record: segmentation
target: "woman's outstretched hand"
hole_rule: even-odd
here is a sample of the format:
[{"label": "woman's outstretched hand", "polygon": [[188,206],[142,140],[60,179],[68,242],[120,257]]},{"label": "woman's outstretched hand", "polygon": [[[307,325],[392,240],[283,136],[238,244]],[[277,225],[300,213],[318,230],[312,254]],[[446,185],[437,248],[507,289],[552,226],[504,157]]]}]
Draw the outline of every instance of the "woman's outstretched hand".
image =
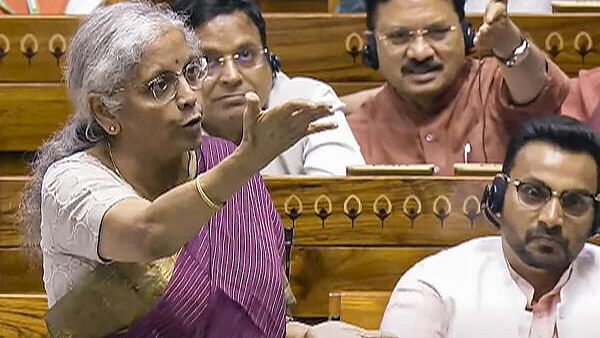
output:
[{"label": "woman's outstretched hand", "polygon": [[257,166],[259,170],[268,164],[276,157],[307,135],[336,128],[337,124],[330,122],[315,122],[320,119],[334,114],[327,104],[296,100],[290,101],[265,111],[261,111],[258,97],[253,91],[245,94],[247,105],[243,117],[243,134],[239,149],[252,154],[253,164]]}]

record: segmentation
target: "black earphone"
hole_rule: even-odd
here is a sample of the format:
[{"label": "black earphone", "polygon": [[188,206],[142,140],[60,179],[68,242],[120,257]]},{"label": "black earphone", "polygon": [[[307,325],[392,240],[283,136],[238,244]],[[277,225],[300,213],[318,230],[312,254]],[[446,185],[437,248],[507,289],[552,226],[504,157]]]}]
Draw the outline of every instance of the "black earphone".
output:
[{"label": "black earphone", "polygon": [[[506,192],[508,184],[508,180],[506,174],[497,174],[494,178],[484,189],[483,195],[481,201],[481,210],[489,222],[497,228],[501,227],[498,214],[502,211]],[[591,237],[600,233],[600,209],[596,203],[595,207],[595,211]]]},{"label": "black earphone", "polygon": [[269,65],[272,71],[272,75],[273,79],[275,79],[277,75],[277,73],[281,71],[281,62],[278,56],[274,54],[269,50],[271,49],[267,49],[267,57]]},{"label": "black earphone", "polygon": [[[363,64],[368,67],[376,70],[379,68],[379,64],[376,37],[373,31],[367,33],[365,38],[366,40],[365,46],[363,49]],[[467,52],[474,48],[474,44],[475,32],[472,27],[471,23],[467,20],[463,18],[460,22],[462,33],[465,46],[465,51]]]}]

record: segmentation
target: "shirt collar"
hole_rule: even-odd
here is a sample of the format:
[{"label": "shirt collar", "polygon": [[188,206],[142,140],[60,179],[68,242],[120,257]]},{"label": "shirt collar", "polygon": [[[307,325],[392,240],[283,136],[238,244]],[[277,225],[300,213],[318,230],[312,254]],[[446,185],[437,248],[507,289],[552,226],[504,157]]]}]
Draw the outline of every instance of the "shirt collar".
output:
[{"label": "shirt collar", "polygon": [[[519,288],[527,298],[527,307],[530,308],[534,305],[532,303],[535,290],[531,284],[524,278],[517,273],[512,267],[505,257],[505,261],[510,275]],[[568,282],[571,276],[573,268],[572,262],[571,264],[563,273],[557,283],[551,291],[542,296],[543,297],[549,295],[554,295],[559,293],[564,285]]]}]

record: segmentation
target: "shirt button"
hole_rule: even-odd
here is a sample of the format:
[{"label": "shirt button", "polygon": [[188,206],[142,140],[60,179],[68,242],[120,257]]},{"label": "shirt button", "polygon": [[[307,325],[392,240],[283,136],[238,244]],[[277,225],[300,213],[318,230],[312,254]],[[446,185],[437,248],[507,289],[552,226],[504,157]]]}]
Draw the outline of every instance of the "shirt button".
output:
[{"label": "shirt button", "polygon": [[434,136],[430,133],[429,133],[425,135],[425,140],[428,142],[432,142],[434,138]]},{"label": "shirt button", "polygon": [[435,165],[433,169],[434,173],[435,174],[439,173],[440,169],[440,167],[436,165]]}]

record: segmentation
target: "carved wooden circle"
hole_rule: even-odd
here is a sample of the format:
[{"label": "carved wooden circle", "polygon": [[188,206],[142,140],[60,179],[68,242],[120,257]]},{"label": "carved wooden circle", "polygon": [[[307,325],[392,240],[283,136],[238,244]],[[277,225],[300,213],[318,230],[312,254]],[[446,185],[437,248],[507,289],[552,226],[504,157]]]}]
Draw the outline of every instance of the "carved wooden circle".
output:
[{"label": "carved wooden circle", "polygon": [[[33,35],[33,34],[29,33],[25,35],[24,35],[20,42],[20,48],[22,53],[27,53],[27,50],[29,46],[34,54],[38,52],[38,47],[39,47],[37,38]],[[30,44],[32,45],[28,46],[28,42],[32,43]]]},{"label": "carved wooden circle", "polygon": [[[356,52],[357,51],[362,51],[364,48],[364,43],[363,39],[358,33],[354,32],[353,32],[347,36],[345,42],[345,49],[347,53],[351,54]],[[354,45],[353,41],[356,41]]]},{"label": "carved wooden circle", "polygon": [[344,207],[344,211],[348,216],[350,213],[350,212],[348,208],[349,203],[353,200],[357,202],[358,211],[357,209],[356,211],[356,215],[360,215],[362,212],[362,203],[361,201],[356,195],[352,194],[345,199],[343,207]]},{"label": "carved wooden circle", "polygon": [[379,203],[383,200],[386,204],[386,214],[391,214],[392,210],[392,204],[390,200],[386,195],[382,194],[377,197],[373,203],[373,211],[375,214],[379,214],[379,210],[377,207]]},{"label": "carved wooden circle", "polygon": [[323,194],[322,194],[315,200],[314,207],[314,211],[317,216],[321,215],[320,214],[320,210],[319,205],[322,200],[324,200],[326,202],[327,206],[326,210],[328,215],[332,213],[332,204],[331,199],[327,196]]},{"label": "carved wooden circle", "polygon": [[548,52],[552,50],[552,45],[551,45],[553,38],[558,40],[558,51],[562,51],[564,47],[564,40],[561,34],[555,31],[553,31],[546,37],[545,44],[545,48],[546,52]]},{"label": "carved wooden circle", "polygon": [[408,215],[412,214],[408,212],[408,204],[411,200],[416,202],[417,206],[417,210],[415,214],[416,215],[420,215],[422,211],[422,204],[420,200],[416,195],[412,194],[411,193],[404,201],[403,206],[403,210],[404,214]]},{"label": "carved wooden circle", "polygon": [[[576,36],[574,40],[574,46],[575,48],[578,52],[583,51],[590,51],[593,47],[593,42],[592,38],[589,33],[584,31],[580,31]],[[582,48],[581,43],[581,39],[585,39],[585,44],[586,44],[585,48]]]},{"label": "carved wooden circle", "polygon": [[293,194],[289,196],[288,196],[284,202],[284,211],[288,216],[291,214],[291,210],[290,205],[292,201],[296,201],[298,205],[298,207],[296,211],[297,214],[301,214],[303,211],[303,205],[300,199],[297,195]]}]

